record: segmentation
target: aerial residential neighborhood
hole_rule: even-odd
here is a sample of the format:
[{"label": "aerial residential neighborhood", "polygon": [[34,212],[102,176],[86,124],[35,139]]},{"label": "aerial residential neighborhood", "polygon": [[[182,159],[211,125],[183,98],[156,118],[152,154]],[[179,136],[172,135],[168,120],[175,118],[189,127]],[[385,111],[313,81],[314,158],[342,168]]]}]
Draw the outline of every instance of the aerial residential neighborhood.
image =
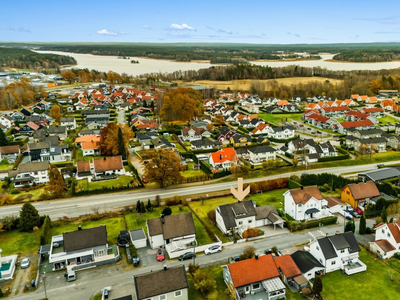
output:
[{"label": "aerial residential neighborhood", "polygon": [[82,0],[80,4],[36,1],[3,2],[0,32],[0,299],[30,300],[67,299],[92,300],[298,300],[375,299],[398,300],[400,293],[400,44],[397,40],[399,20],[394,3],[349,1],[344,4],[285,1],[173,2],[152,1],[143,3],[129,1],[109,2],[98,0],[95,4]]}]

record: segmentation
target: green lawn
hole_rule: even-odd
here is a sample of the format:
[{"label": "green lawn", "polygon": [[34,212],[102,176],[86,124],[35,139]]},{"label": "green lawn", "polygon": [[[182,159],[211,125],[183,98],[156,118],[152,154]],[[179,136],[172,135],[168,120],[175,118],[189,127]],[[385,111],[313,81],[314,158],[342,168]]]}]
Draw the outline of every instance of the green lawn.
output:
[{"label": "green lawn", "polygon": [[12,255],[15,254],[19,254],[22,256],[35,252],[40,246],[40,240],[39,238],[40,234],[40,230],[33,232],[29,233],[25,232],[21,232],[18,230],[11,230],[13,231],[0,232],[0,247],[2,250],[2,256]]},{"label": "green lawn", "polygon": [[386,115],[384,117],[378,118],[379,124],[382,125],[391,124],[393,125],[400,121],[399,120],[393,117]]},{"label": "green lawn", "polygon": [[[43,194],[45,187],[40,187],[42,188],[39,188],[32,190],[26,192],[22,191],[18,194],[10,194],[10,196],[14,199],[15,199],[21,196],[21,198],[26,198],[22,200],[22,202],[25,202],[35,200],[39,200],[39,197]],[[23,195],[33,195],[28,197]],[[20,203],[21,201],[17,201],[17,203]]]},{"label": "green lawn", "polygon": [[[131,179],[135,181],[135,178],[131,176],[126,175],[122,175],[117,178],[118,179],[107,180],[92,182],[89,183],[89,190],[103,189],[103,185],[104,186],[108,188],[113,187],[117,187],[118,185],[125,186],[130,183]],[[87,190],[88,186],[88,184],[87,179],[83,180],[79,180],[77,186],[77,191],[82,190]]]},{"label": "green lawn", "polygon": [[200,169],[198,170],[193,170],[193,163],[188,163],[188,170],[184,171],[185,172],[180,172],[182,176],[186,178],[190,177],[194,177],[204,175],[206,174]]},{"label": "green lawn", "polygon": [[[13,164],[3,163],[4,162],[0,163],[0,170],[6,170],[11,169],[13,168]],[[2,173],[5,175],[7,175],[7,173]]]},{"label": "green lawn", "polygon": [[258,114],[258,117],[270,123],[272,123],[278,125],[280,125],[278,123],[284,122],[289,121],[287,122],[294,121],[301,121],[302,113],[294,114],[275,114],[261,113],[263,114]]},{"label": "green lawn", "polygon": [[83,153],[82,149],[76,149],[75,160],[76,162],[83,161],[84,161],[83,154]]},{"label": "green lawn", "polygon": [[[379,299],[392,300],[399,299],[400,291],[400,287],[399,283],[400,278],[400,274],[396,272],[364,249],[361,247],[360,260],[367,265],[367,271],[356,274],[350,276],[343,274],[342,275],[340,270],[328,274],[322,277],[323,289],[322,296],[327,300],[346,299],[356,299],[360,300],[365,299]],[[394,275],[394,281],[390,280],[388,272]]]},{"label": "green lawn", "polygon": [[83,229],[86,228],[90,228],[95,227],[101,225],[106,225],[107,229],[107,233],[108,239],[109,244],[116,244],[118,235],[121,230],[126,230],[125,224],[123,216],[122,216],[94,221],[80,222],[79,220],[71,222],[59,221],[52,222],[53,226],[51,229],[51,236],[58,235],[62,234],[64,232],[73,231],[77,230],[79,225],[81,225]]},{"label": "green lawn", "polygon": [[287,191],[287,189],[279,189],[275,190],[263,193],[250,195],[249,198],[256,202],[258,206],[270,205],[274,205],[276,209],[283,209],[284,207],[284,198],[283,193]]}]

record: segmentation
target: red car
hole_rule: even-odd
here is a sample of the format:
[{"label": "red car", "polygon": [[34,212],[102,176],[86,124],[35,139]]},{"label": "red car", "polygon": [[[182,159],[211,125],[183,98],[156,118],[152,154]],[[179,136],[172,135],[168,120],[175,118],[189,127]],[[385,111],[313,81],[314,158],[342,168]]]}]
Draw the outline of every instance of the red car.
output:
[{"label": "red car", "polygon": [[363,215],[363,210],[361,208],[357,207],[356,209],[355,207],[355,210],[360,216]]},{"label": "red car", "polygon": [[165,259],[164,254],[162,249],[158,249],[156,253],[157,262],[158,261],[163,261]]}]

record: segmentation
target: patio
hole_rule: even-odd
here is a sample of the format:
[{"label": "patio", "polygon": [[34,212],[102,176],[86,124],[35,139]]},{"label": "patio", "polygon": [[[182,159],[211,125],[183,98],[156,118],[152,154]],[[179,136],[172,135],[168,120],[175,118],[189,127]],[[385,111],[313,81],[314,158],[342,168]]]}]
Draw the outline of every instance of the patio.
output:
[{"label": "patio", "polygon": [[343,265],[343,271],[348,275],[350,275],[358,273],[364,271],[366,271],[367,268],[365,264],[359,260],[354,262],[350,261],[345,265]]}]

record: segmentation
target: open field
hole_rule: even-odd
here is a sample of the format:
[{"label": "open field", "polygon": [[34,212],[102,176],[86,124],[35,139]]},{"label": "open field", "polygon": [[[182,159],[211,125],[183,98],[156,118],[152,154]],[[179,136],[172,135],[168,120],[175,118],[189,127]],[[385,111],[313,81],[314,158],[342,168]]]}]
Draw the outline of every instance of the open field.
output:
[{"label": "open field", "polygon": [[389,124],[393,125],[399,122],[399,120],[393,117],[386,115],[385,116],[377,119],[378,120],[380,125],[384,125]]},{"label": "open field", "polygon": [[281,125],[279,124],[283,122],[288,122],[295,121],[300,122],[301,120],[302,115],[301,113],[295,114],[276,114],[260,113],[262,114],[258,114],[258,117],[266,121],[266,122],[273,123],[277,125]]},{"label": "open field", "polygon": [[[379,260],[363,248],[361,248],[360,256],[360,260],[367,265],[367,271],[349,276],[345,274],[341,274],[341,271],[336,271],[328,274],[322,277],[323,289],[321,295],[327,300],[345,299],[351,295],[350,299],[386,299],[384,300],[398,299],[400,292],[400,286],[398,283],[400,279],[400,274],[395,271]],[[393,275],[393,281],[389,278],[389,273]]]},{"label": "open field", "polygon": [[248,79],[242,80],[220,81],[213,81],[203,80],[187,82],[177,81],[178,85],[196,85],[211,86],[219,90],[225,90],[229,87],[231,90],[246,91],[250,90],[251,84],[253,80],[258,82],[265,83],[267,87],[271,81],[276,80],[278,83],[287,85],[312,82],[313,81],[324,82],[328,80],[332,83],[337,83],[342,82],[342,80],[320,77],[293,77],[291,78],[268,79],[262,80],[254,80]]},{"label": "open field", "polygon": [[2,255],[4,256],[16,254],[21,254],[19,255],[24,256],[30,253],[34,253],[39,247],[40,243],[39,235],[40,237],[40,231],[32,232],[22,232],[18,230],[10,230],[12,231],[0,232],[0,243],[2,251]]},{"label": "open field", "polygon": [[135,181],[135,178],[131,176],[125,175],[121,175],[123,176],[120,176],[116,179],[98,181],[96,182],[92,182],[88,183],[87,180],[88,179],[80,180],[78,182],[76,191],[84,190],[83,191],[88,189],[91,190],[101,189],[104,187],[109,188],[113,187],[117,187],[118,185],[125,186],[131,182],[132,180]]}]

